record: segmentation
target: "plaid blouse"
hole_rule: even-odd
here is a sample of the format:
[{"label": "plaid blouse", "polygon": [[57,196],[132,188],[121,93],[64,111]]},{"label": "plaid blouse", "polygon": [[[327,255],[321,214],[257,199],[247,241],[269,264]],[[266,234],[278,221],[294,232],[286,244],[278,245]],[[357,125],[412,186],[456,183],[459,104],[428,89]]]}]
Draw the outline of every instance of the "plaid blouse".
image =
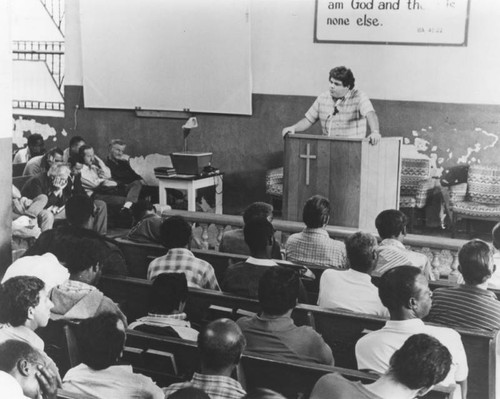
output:
[{"label": "plaid blouse", "polygon": [[[305,115],[306,119],[313,124],[319,119],[321,124],[323,135],[335,137],[364,138],[367,130],[366,123],[366,115],[374,109],[367,95],[357,89],[353,89],[348,91],[345,97],[335,102],[334,101],[329,91],[322,93],[315,101]],[[338,112],[333,112],[336,108]]]},{"label": "plaid blouse", "polygon": [[207,262],[195,257],[191,251],[185,248],[175,248],[168,251],[166,255],[155,259],[151,262],[148,268],[147,279],[152,280],[161,273],[185,273],[188,284],[187,286],[217,290],[221,290],[220,289],[213,267]]}]

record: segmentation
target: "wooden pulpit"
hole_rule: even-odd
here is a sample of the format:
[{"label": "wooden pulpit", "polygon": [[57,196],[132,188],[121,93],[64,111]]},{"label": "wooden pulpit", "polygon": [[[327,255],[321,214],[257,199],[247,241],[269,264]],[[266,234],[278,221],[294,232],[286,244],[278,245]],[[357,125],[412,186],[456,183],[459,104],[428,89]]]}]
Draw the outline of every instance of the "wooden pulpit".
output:
[{"label": "wooden pulpit", "polygon": [[378,145],[371,145],[368,139],[330,138],[331,137],[303,134],[295,134],[285,137],[285,153],[283,199],[283,215],[288,220],[301,221],[303,207],[307,199],[317,194],[327,197],[330,201],[332,209],[330,221],[330,225],[353,227],[368,231],[375,231],[375,218],[383,209],[399,209],[399,201],[401,157],[401,137],[382,138]]}]

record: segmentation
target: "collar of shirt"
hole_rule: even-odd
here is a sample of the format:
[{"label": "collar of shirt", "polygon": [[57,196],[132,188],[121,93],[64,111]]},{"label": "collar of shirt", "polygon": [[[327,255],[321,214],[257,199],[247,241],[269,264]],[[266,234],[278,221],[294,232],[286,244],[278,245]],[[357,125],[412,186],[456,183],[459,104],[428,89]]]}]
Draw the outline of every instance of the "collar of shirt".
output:
[{"label": "collar of shirt", "polygon": [[246,261],[246,263],[250,263],[257,266],[277,266],[277,263],[275,262],[271,259],[263,259],[251,257],[249,257]]},{"label": "collar of shirt", "polygon": [[464,284],[451,288],[453,289],[461,291],[466,291],[471,293],[475,295],[485,296],[496,300],[496,295],[491,291],[475,286]]},{"label": "collar of shirt", "polygon": [[351,268],[350,269],[342,270],[338,270],[332,269],[333,271],[343,273],[347,273],[345,272],[352,274],[357,280],[361,280],[363,282],[371,282],[371,275],[370,275],[366,273],[360,272]]},{"label": "collar of shirt", "polygon": [[0,330],[5,329],[6,334],[10,336],[13,339],[17,339],[28,343],[36,349],[42,351],[44,350],[44,341],[32,330],[27,327],[22,325],[20,326],[14,327],[9,324],[0,324]]},{"label": "collar of shirt", "polygon": [[420,319],[416,318],[412,319],[402,320],[388,320],[386,323],[384,328],[395,329],[399,331],[405,331],[412,332],[416,329],[418,329],[424,326],[424,322]]},{"label": "collar of shirt", "polygon": [[292,329],[296,327],[291,317],[286,316],[272,317],[267,317],[263,315],[255,315],[256,319],[260,322],[266,325],[266,329],[272,331],[284,331]]},{"label": "collar of shirt", "polygon": [[225,385],[228,390],[240,391],[238,392],[245,394],[244,390],[239,382],[230,377],[217,375],[212,375],[200,374],[195,372],[191,381],[196,382],[203,386],[206,385]]},{"label": "collar of shirt", "polygon": [[389,239],[385,239],[380,242],[379,246],[394,246],[398,247],[402,249],[406,249],[405,248],[404,244],[400,241],[396,239],[388,238]]},{"label": "collar of shirt", "polygon": [[329,235],[327,231],[323,228],[310,228],[306,227],[305,229],[304,227],[303,233],[312,235],[317,234],[323,236],[329,237]]},{"label": "collar of shirt", "polygon": [[171,248],[167,253],[167,257],[176,256],[188,256],[195,257],[194,255],[189,249],[185,248]]}]

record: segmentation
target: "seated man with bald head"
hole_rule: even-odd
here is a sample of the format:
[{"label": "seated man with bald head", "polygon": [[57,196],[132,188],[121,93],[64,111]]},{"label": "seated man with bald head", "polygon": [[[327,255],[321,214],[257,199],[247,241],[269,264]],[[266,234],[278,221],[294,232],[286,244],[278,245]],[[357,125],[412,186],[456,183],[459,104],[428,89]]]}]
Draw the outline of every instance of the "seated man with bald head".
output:
[{"label": "seated man with bald head", "polygon": [[208,324],[200,333],[198,337],[198,349],[200,354],[201,366],[201,373],[194,373],[193,377],[190,382],[175,383],[164,389],[166,399],[173,393],[181,389],[188,387],[192,387],[201,389],[207,393],[211,399],[239,399],[244,397],[246,393],[238,381],[231,378],[232,373],[238,364],[246,344],[245,338],[241,330],[236,323],[228,319],[219,319]]},{"label": "seated man with bald head", "polygon": [[39,351],[32,347],[29,343],[18,340],[8,340],[0,344],[0,377],[1,397],[12,399],[37,399],[41,397],[48,399],[56,399],[57,395],[57,377],[45,364],[45,358]]}]

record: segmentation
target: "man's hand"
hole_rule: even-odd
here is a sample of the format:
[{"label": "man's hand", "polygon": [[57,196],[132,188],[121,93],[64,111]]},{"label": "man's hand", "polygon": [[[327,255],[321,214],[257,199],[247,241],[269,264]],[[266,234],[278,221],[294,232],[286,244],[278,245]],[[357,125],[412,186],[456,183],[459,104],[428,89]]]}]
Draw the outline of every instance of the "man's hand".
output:
[{"label": "man's hand", "polygon": [[57,388],[58,387],[57,376],[50,369],[45,367],[41,365],[38,365],[38,370],[36,373],[36,377],[40,386],[39,399],[57,399]]},{"label": "man's hand", "polygon": [[376,132],[373,132],[368,136],[370,144],[375,145],[376,145],[380,142],[381,138],[381,137],[380,133]]},{"label": "man's hand", "polygon": [[288,126],[290,127],[285,127],[282,131],[282,135],[283,139],[287,134],[295,134],[295,127],[293,126]]}]

